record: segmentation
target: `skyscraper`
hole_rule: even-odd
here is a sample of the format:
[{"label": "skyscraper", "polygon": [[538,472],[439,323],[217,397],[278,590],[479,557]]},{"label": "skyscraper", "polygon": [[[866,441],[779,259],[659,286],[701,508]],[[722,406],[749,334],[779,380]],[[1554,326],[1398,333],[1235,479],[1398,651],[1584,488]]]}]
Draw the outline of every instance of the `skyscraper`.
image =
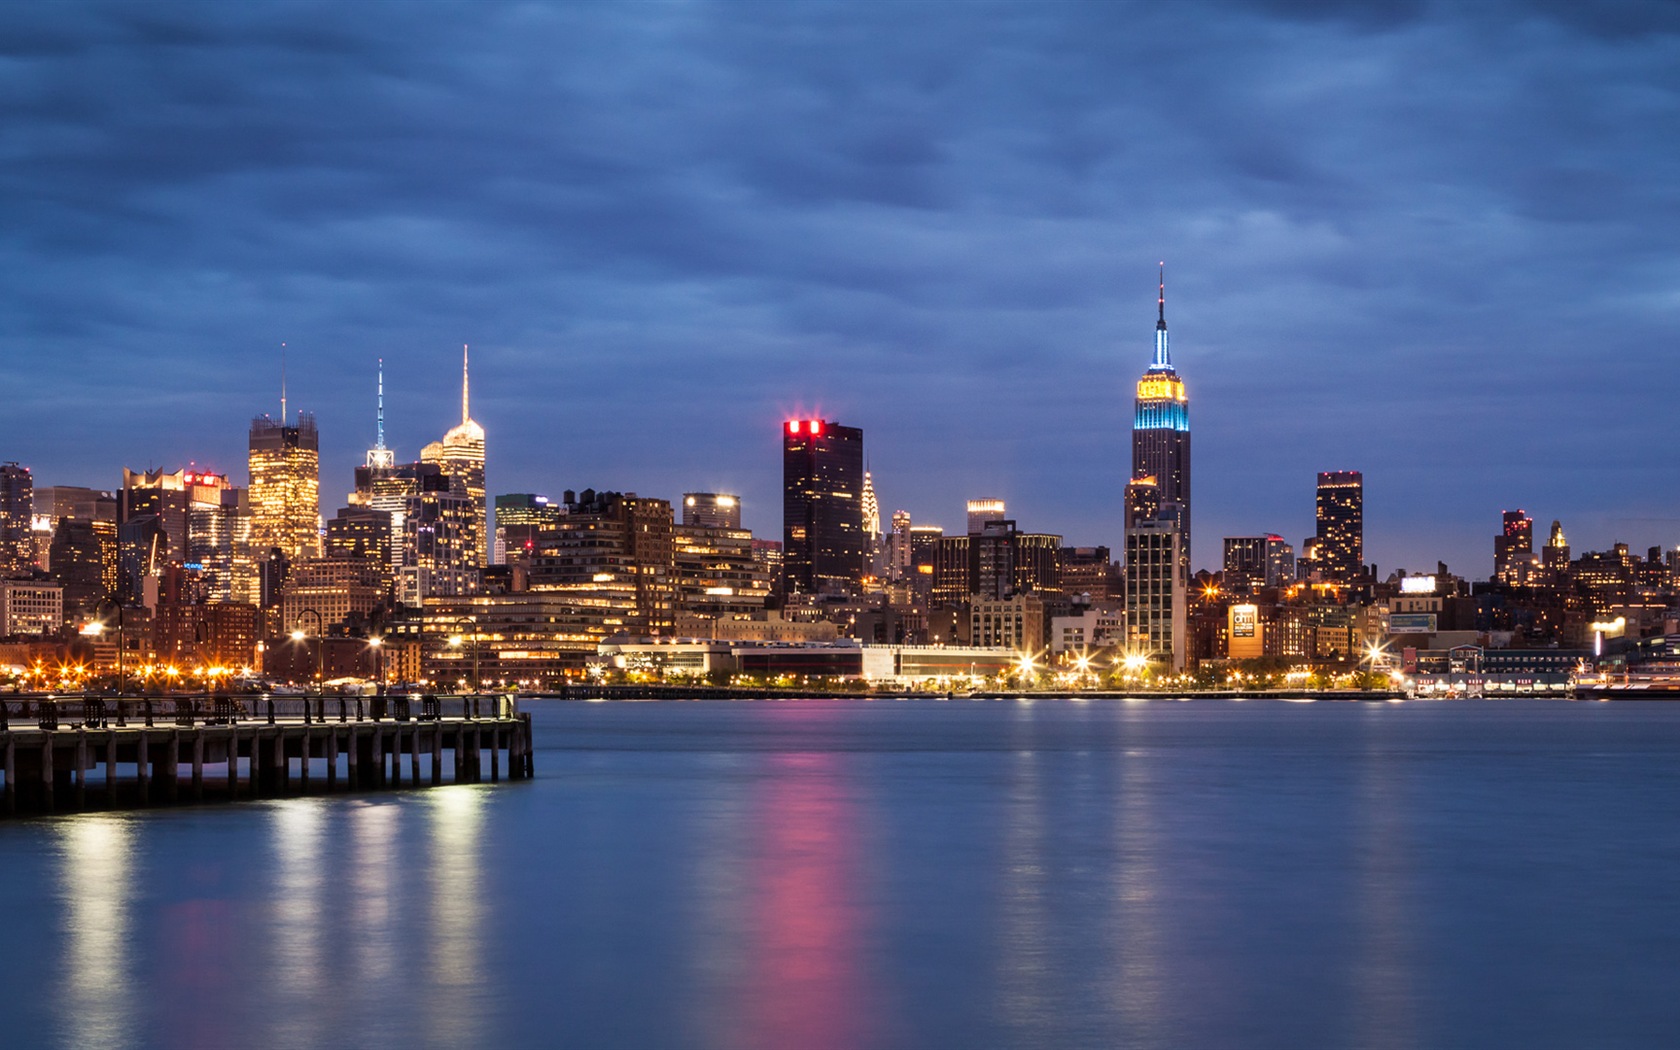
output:
[{"label": "skyscraper", "polygon": [[987,522],[1004,520],[1008,517],[1004,499],[992,498],[969,499],[966,504],[967,526],[966,534],[972,536],[981,534]]},{"label": "skyscraper", "polygon": [[377,362],[376,411],[376,443],[366,453],[365,466],[372,468],[389,468],[395,465],[395,451],[390,449],[385,444],[383,404],[383,359],[379,358]]},{"label": "skyscraper", "polygon": [[1125,531],[1126,565],[1124,584],[1128,652],[1168,666],[1176,672],[1185,669],[1188,653],[1188,578],[1183,570],[1186,562],[1182,552],[1183,535],[1179,520],[1184,508],[1178,504],[1165,504],[1155,517],[1132,522]]},{"label": "skyscraper", "polygon": [[479,567],[487,565],[489,552],[485,478],[485,433],[482,427],[471,419],[469,411],[468,349],[464,344],[461,400],[462,422],[448,430],[441,441],[426,445],[422,451],[421,462],[438,464],[450,478],[453,487],[470,501],[473,509],[474,524],[467,540]]},{"label": "skyscraper", "polygon": [[1227,591],[1240,592],[1287,586],[1295,577],[1295,561],[1293,548],[1280,536],[1273,533],[1260,536],[1244,537],[1225,537],[1224,542],[1223,584]]},{"label": "skyscraper", "polygon": [[1323,579],[1350,583],[1363,575],[1363,502],[1362,473],[1358,471],[1318,472],[1316,502],[1317,536],[1319,540],[1318,563]]},{"label": "skyscraper", "polygon": [[1152,477],[1157,483],[1160,503],[1179,506],[1180,553],[1184,561],[1184,574],[1188,579],[1191,547],[1191,437],[1186,389],[1171,361],[1164,309],[1164,263],[1160,278],[1154,354],[1150,365],[1137,383],[1132,444],[1132,479]]},{"label": "skyscraper", "polygon": [[785,594],[858,593],[866,567],[867,541],[862,517],[863,431],[819,419],[789,420],[782,429],[784,480],[784,542],[783,585]]},{"label": "skyscraper", "polygon": [[33,533],[33,479],[29,469],[14,462],[0,464],[0,576],[29,574],[37,567]]},{"label": "skyscraper", "polygon": [[1501,581],[1514,584],[1526,582],[1530,571],[1538,566],[1533,545],[1533,521],[1523,510],[1503,512],[1501,534],[1495,538],[1495,576]]},{"label": "skyscraper", "polygon": [[483,524],[482,506],[474,506],[461,483],[447,474],[444,467],[434,462],[399,464],[387,468],[363,466],[355,469],[356,490],[350,494],[349,505],[384,511],[390,515],[392,538],[390,549],[398,601],[416,606],[427,597],[471,595],[478,590],[480,570],[472,540],[481,534]]},{"label": "skyscraper", "polygon": [[1551,526],[1547,542],[1543,554],[1543,566],[1550,571],[1559,573],[1568,571],[1570,563],[1570,547],[1560,522],[1555,519]]},{"label": "skyscraper", "polygon": [[262,562],[272,548],[281,550],[290,561],[316,557],[319,549],[319,435],[313,415],[300,412],[295,425],[289,425],[284,415],[278,422],[264,415],[253,420],[249,434],[249,473],[250,540],[254,562]]},{"label": "skyscraper", "polygon": [[862,518],[862,525],[867,542],[872,546],[878,542],[882,533],[878,499],[873,484],[871,472],[866,469],[864,473],[860,507]]}]

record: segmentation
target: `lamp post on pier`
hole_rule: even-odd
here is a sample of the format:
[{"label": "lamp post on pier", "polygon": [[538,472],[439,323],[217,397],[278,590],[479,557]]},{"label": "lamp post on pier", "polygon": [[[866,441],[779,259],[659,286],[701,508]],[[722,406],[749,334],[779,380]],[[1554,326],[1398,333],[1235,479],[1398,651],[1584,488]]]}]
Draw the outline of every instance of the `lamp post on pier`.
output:
[{"label": "lamp post on pier", "polygon": [[120,697],[123,691],[125,675],[124,670],[124,625],[122,604],[117,600],[106,598],[97,603],[94,610],[96,620],[88,628],[88,632],[96,636],[102,634],[105,626],[103,621],[97,619],[100,613],[107,607],[115,610],[117,625],[117,676],[116,693]]},{"label": "lamp post on pier", "polygon": [[[300,622],[304,616],[313,616],[316,632],[316,686],[318,694],[324,692],[324,628],[322,615],[314,608],[306,608],[299,611],[298,618]],[[301,629],[294,629],[291,636],[295,642],[305,642],[310,636]]]},{"label": "lamp post on pier", "polygon": [[368,639],[367,644],[374,652],[376,663],[376,677],[377,693],[382,696],[386,690],[385,662],[383,654],[384,650],[383,645],[384,640],[382,636],[375,636]]},{"label": "lamp post on pier", "polygon": [[[475,694],[480,691],[478,633],[478,626],[475,618],[468,618],[460,622],[471,624],[473,631],[470,646],[472,661],[472,689]],[[449,638],[447,643],[450,648],[461,649],[467,642],[466,636],[458,634]]]}]

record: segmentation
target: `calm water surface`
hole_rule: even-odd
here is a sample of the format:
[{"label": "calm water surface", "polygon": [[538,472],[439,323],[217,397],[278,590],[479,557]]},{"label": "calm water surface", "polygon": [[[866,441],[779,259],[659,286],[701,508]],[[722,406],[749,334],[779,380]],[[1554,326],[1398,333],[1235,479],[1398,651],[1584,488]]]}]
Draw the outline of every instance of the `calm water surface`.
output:
[{"label": "calm water surface", "polygon": [[535,705],[538,780],[522,783],[0,823],[0,1028],[6,1047],[896,1047],[1149,1047],[1674,1046],[1680,1034],[1680,704],[886,701]]}]

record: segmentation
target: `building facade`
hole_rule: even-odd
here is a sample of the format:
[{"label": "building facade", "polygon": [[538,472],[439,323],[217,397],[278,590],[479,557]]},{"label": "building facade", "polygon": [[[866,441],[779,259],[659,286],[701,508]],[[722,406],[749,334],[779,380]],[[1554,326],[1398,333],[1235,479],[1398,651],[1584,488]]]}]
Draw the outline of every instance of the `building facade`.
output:
[{"label": "building facade", "polygon": [[0,579],[0,637],[27,635],[56,635],[64,625],[63,588],[55,582],[15,579]]},{"label": "building facade", "polygon": [[37,568],[37,560],[33,533],[34,505],[34,488],[31,470],[15,462],[0,463],[0,577],[28,575]]},{"label": "building facade", "polygon": [[[1164,314],[1164,267],[1160,281],[1154,355],[1148,368],[1136,385],[1132,448],[1132,479],[1155,479],[1158,505],[1177,505],[1182,553],[1188,574],[1191,550],[1191,437],[1188,400],[1185,385],[1173,365],[1168,342],[1168,329]],[[1154,515],[1144,510],[1134,515],[1140,521]]]},{"label": "building facade", "polygon": [[486,446],[484,429],[470,417],[467,348],[463,346],[462,392],[462,421],[447,431],[441,441],[427,445],[422,449],[421,462],[438,465],[449,478],[455,491],[469,502],[471,510],[467,539],[472,568],[481,568],[489,564],[488,525],[486,495]]},{"label": "building facade", "polygon": [[1181,531],[1175,507],[1168,506],[1155,519],[1138,522],[1126,531],[1126,570],[1125,579],[1126,647],[1129,654],[1139,655],[1180,672],[1186,667],[1188,655],[1188,580],[1185,573]]},{"label": "building facade", "polygon": [[741,529],[741,498],[733,494],[690,492],[683,495],[681,525],[693,527]]},{"label": "building facade", "polygon": [[858,594],[867,568],[867,543],[862,512],[863,456],[863,430],[818,419],[789,420],[782,429],[783,467],[783,591],[785,595]]},{"label": "building facade", "polygon": [[1324,579],[1343,583],[1355,581],[1364,573],[1363,526],[1363,479],[1360,471],[1319,472],[1317,476],[1316,511],[1318,547],[1316,565]]},{"label": "building facade", "polygon": [[1226,537],[1223,542],[1223,585],[1227,591],[1250,592],[1263,588],[1287,587],[1295,579],[1295,560],[1293,548],[1279,535],[1267,534],[1262,536]]},{"label": "building facade", "polygon": [[1509,584],[1525,583],[1533,571],[1539,567],[1533,541],[1533,520],[1522,510],[1502,512],[1502,533],[1495,537],[1495,578]]},{"label": "building facade", "polygon": [[295,426],[265,416],[254,419],[249,432],[248,461],[250,476],[248,500],[250,514],[249,537],[254,564],[263,561],[274,548],[294,562],[319,555],[320,502],[319,497],[319,435],[313,415],[299,412]]}]

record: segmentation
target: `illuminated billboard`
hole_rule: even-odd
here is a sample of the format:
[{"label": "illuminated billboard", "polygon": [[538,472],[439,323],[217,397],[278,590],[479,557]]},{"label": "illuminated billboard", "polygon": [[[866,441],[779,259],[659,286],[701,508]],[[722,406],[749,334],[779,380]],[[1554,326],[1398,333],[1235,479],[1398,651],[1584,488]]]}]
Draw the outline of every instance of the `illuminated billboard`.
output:
[{"label": "illuminated billboard", "polygon": [[1437,616],[1433,613],[1392,613],[1389,617],[1389,633],[1394,634],[1431,634],[1436,633]]},{"label": "illuminated billboard", "polygon": [[1228,612],[1228,657],[1232,659],[1252,659],[1264,655],[1263,637],[1258,617],[1258,606],[1251,604],[1231,605]]}]

